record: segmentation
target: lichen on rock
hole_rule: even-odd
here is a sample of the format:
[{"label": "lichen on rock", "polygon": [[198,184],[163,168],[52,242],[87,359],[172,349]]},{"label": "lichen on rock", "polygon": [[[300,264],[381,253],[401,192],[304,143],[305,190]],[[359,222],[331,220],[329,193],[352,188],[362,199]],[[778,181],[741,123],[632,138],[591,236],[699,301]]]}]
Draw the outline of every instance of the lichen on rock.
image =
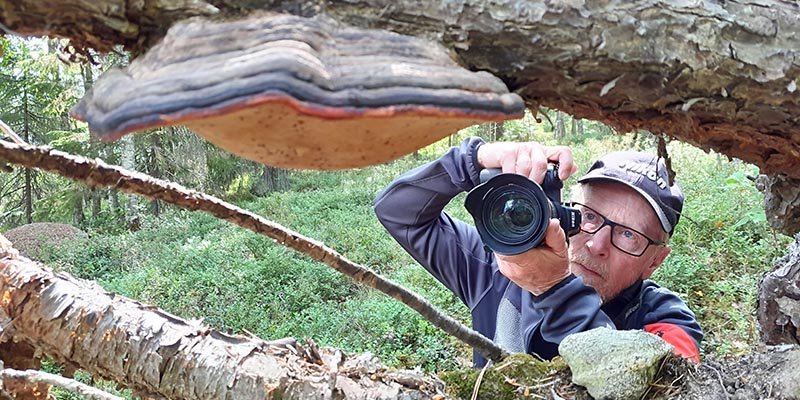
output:
[{"label": "lichen on rock", "polygon": [[559,353],[572,371],[572,382],[584,386],[593,397],[599,399],[609,398],[622,400],[627,399],[639,399],[646,391],[656,374],[661,363],[672,351],[673,347],[657,336],[644,331],[636,330],[622,331],[601,327],[567,336],[559,346]]}]

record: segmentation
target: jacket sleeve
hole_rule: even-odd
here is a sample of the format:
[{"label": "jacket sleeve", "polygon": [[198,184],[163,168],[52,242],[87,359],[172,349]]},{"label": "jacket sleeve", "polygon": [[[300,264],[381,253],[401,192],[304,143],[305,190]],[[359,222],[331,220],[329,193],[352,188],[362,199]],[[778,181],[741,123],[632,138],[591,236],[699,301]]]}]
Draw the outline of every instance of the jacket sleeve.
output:
[{"label": "jacket sleeve", "polygon": [[539,296],[531,295],[530,300],[534,309],[538,311],[541,319],[538,324],[523,321],[527,350],[538,355],[543,358],[550,359],[558,354],[558,346],[565,337],[571,334],[585,331],[599,327],[607,327],[615,329],[614,323],[601,308],[602,300],[595,290],[584,283],[581,278],[571,275],[566,279]]},{"label": "jacket sleeve", "polygon": [[674,347],[675,354],[699,363],[699,344],[703,337],[703,333],[693,314],[685,303],[675,294],[654,284],[642,288],[641,294],[636,296],[621,313],[626,314],[631,313],[629,317],[621,316],[624,322],[617,326],[604,311],[601,299],[594,289],[584,284],[580,278],[571,276],[539,297],[532,296],[531,300],[534,308],[542,312],[540,325],[530,324],[526,325],[526,338],[529,352],[534,352],[544,358],[551,358],[558,354],[558,345],[567,335],[603,326],[614,329],[641,329],[659,336]]},{"label": "jacket sleeve", "polygon": [[646,331],[657,335],[673,346],[675,354],[699,363],[700,359],[699,345],[704,335],[693,313],[683,301],[674,293],[665,289],[656,287],[651,287],[646,289],[643,302],[648,305],[649,310],[644,316],[643,324]]},{"label": "jacket sleeve", "polygon": [[398,178],[379,194],[374,203],[374,210],[379,221],[404,249],[428,271],[453,292],[471,309],[484,292],[491,287],[492,256],[484,247],[474,227],[451,217],[442,211],[450,200],[460,193],[471,190],[478,182],[477,149],[484,142],[479,138],[468,138],[459,146],[451,149],[439,159],[410,171]]}]

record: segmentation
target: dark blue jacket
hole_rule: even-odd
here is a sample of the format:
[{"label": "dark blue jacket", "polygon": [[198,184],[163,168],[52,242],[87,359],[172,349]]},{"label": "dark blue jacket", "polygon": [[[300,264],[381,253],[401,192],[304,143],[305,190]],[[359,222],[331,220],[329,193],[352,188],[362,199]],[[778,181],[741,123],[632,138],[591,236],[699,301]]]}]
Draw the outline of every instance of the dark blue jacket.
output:
[{"label": "dark blue jacket", "polygon": [[[428,271],[461,299],[471,310],[473,328],[510,352],[529,352],[549,360],[556,355],[559,342],[569,334],[603,326],[621,329],[643,329],[657,334],[676,347],[676,353],[699,361],[699,344],[703,335],[694,315],[677,295],[648,280],[640,281],[623,291],[620,295],[604,304],[594,289],[584,284],[581,278],[572,275],[540,296],[535,296],[513,283],[500,273],[493,253],[484,247],[475,227],[453,218],[442,210],[454,196],[470,190],[479,183],[479,168],[477,162],[477,148],[484,142],[478,138],[469,138],[439,159],[410,171],[393,181],[375,200],[374,207],[377,217],[398,243]],[[484,366],[486,359],[474,352],[475,366]]]}]

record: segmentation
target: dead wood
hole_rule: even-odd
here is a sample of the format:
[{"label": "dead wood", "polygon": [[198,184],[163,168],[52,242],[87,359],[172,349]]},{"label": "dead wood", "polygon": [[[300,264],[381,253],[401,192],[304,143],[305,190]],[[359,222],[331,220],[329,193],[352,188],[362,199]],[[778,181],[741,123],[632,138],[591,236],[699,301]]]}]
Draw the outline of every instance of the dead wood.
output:
[{"label": "dead wood", "polygon": [[180,123],[215,144],[235,154],[274,167],[301,169],[334,169],[355,168],[388,162],[432,143],[459,130],[484,121],[522,118],[525,104],[517,94],[509,93],[504,83],[491,74],[470,71],[456,64],[442,46],[430,41],[386,31],[345,27],[327,18],[304,18],[285,14],[259,13],[236,21],[218,21],[198,18],[178,23],[169,30],[164,40],[126,67],[106,71],[71,112],[74,117],[88,122],[90,133],[106,141],[115,140],[126,133]]},{"label": "dead wood", "polygon": [[404,387],[405,380],[393,380],[391,371],[367,354],[346,358],[338,351],[297,344],[293,341],[266,342],[257,338],[225,334],[210,328],[200,321],[183,319],[153,307],[105,291],[92,282],[79,280],[63,273],[58,273],[20,256],[9,256],[0,259],[0,315],[11,320],[4,331],[30,343],[40,352],[77,365],[96,376],[114,381],[143,395],[176,399],[277,399],[336,398],[355,399],[372,398],[385,399],[403,397],[428,398],[440,392],[442,387],[438,380],[417,373],[414,387]]},{"label": "dead wood", "polygon": [[83,182],[92,187],[111,187],[120,191],[160,200],[191,210],[199,210],[273,239],[278,243],[326,264],[363,285],[374,288],[402,302],[418,312],[435,326],[470,345],[487,358],[494,360],[501,360],[507,353],[487,338],[439,311],[425,299],[395,283],[382,277],[369,268],[352,262],[322,243],[307,237],[266,219],[256,214],[203,193],[187,189],[177,184],[157,179],[142,173],[129,171],[117,166],[109,165],[98,159],[92,160],[43,147],[14,144],[0,140],[0,157],[14,163],[55,173],[71,179]]},{"label": "dead wood", "polygon": [[783,0],[760,0],[752,2],[664,2],[656,0],[567,2],[470,1],[456,0],[421,2],[414,0],[286,0],[278,2],[173,0],[100,3],[89,0],[74,0],[53,3],[34,0],[0,0],[0,22],[14,32],[68,37],[104,52],[115,45],[126,45],[138,54],[153,45],[173,22],[199,15],[233,19],[245,12],[264,9],[307,16],[322,13],[353,26],[384,29],[438,41],[450,49],[457,62],[472,70],[485,70],[499,77],[531,106],[545,105],[584,118],[606,122],[624,131],[643,128],[756,164],[767,174],[783,173],[800,179],[800,137],[796,134],[800,113],[797,54],[800,44],[800,4]]},{"label": "dead wood", "polygon": [[758,322],[761,339],[764,343],[773,345],[782,344],[800,344],[800,336],[798,332],[800,325],[800,288],[798,284],[800,280],[800,234],[798,234],[785,256],[775,262],[775,269],[765,274],[760,283],[757,298],[757,306],[756,315]]}]

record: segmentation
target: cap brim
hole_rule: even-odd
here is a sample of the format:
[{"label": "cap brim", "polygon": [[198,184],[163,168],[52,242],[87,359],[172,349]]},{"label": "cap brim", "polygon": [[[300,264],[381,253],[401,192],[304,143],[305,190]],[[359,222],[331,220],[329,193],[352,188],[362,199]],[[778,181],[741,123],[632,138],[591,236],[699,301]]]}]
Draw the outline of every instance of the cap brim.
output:
[{"label": "cap brim", "polygon": [[654,210],[660,221],[662,228],[670,235],[672,234],[673,228],[666,216],[659,205],[659,203],[648,194],[639,188],[622,179],[605,176],[584,176],[578,180],[578,183],[583,183],[589,181],[610,181],[623,184],[633,189],[645,198]]}]

